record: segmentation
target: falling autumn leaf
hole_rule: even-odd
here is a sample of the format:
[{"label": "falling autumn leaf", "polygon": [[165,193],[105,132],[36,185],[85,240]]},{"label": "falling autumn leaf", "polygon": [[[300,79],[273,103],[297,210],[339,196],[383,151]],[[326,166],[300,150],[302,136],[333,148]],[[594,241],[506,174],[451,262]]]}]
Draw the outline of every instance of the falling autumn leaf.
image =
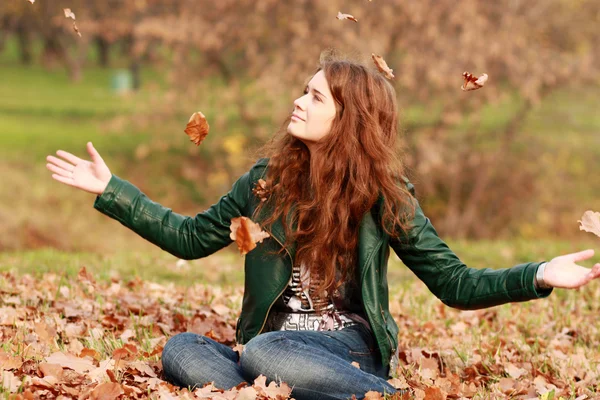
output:
[{"label": "falling autumn leaf", "polygon": [[600,212],[595,212],[588,210],[583,214],[582,219],[577,221],[581,224],[580,226],[580,230],[586,231],[594,234],[600,237]]},{"label": "falling autumn leaf", "polygon": [[209,125],[205,117],[202,112],[195,112],[190,118],[184,131],[189,136],[191,141],[198,146],[204,139],[207,135],[209,131]]},{"label": "falling autumn leaf", "polygon": [[230,228],[231,229],[230,238],[235,241],[242,255],[244,255],[255,248],[257,243],[261,243],[263,239],[270,237],[268,233],[262,231],[260,226],[247,217],[241,216],[241,217],[232,218]]},{"label": "falling autumn leaf", "polygon": [[76,19],[75,15],[71,10],[70,8],[64,8],[63,10],[66,18],[72,18],[74,20]]},{"label": "falling autumn leaf", "polygon": [[73,29],[80,37],[82,36],[76,24],[75,19],[76,19],[75,15],[71,10],[70,8],[64,8],[63,10],[66,18],[70,18],[74,20],[73,23]]},{"label": "falling autumn leaf", "polygon": [[346,19],[351,20],[355,22],[359,22],[358,21],[353,15],[341,13],[341,11],[339,11],[336,17],[337,19],[342,20]]},{"label": "falling autumn leaf", "polygon": [[379,71],[383,73],[388,79],[392,79],[396,76],[393,75],[393,70],[389,68],[385,60],[380,56],[372,53],[372,58],[375,64]]},{"label": "falling autumn leaf", "polygon": [[465,71],[463,74],[464,80],[464,84],[460,87],[464,91],[469,91],[478,89],[482,87],[488,79],[488,75],[484,73],[479,78],[475,77],[470,73]]}]

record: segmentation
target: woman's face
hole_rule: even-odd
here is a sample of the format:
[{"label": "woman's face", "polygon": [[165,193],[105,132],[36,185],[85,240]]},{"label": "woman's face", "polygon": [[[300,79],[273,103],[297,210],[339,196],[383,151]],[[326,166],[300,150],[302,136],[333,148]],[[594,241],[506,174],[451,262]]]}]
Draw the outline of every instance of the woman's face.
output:
[{"label": "woman's face", "polygon": [[309,82],[304,95],[294,101],[294,110],[292,118],[287,128],[287,132],[305,143],[310,150],[313,143],[318,141],[323,137],[329,133],[332,122],[336,114],[336,109],[332,94],[330,92],[328,83],[322,70],[317,72]]}]

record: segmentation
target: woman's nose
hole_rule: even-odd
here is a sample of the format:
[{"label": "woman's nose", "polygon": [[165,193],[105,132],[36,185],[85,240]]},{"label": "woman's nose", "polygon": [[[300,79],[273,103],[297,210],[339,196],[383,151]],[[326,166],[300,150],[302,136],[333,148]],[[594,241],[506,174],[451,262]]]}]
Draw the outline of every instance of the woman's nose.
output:
[{"label": "woman's nose", "polygon": [[303,108],[301,105],[301,102],[300,101],[302,97],[299,98],[297,98],[293,103],[295,107],[294,106],[294,110],[296,110],[296,108],[304,109]]}]

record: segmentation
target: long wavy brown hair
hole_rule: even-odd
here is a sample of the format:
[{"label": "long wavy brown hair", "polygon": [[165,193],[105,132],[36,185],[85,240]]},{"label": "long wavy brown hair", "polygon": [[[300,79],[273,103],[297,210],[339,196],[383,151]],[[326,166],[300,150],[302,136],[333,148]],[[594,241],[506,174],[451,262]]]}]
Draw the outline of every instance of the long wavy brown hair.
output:
[{"label": "long wavy brown hair", "polygon": [[[382,74],[364,62],[331,53],[322,57],[316,69],[306,80],[305,85],[319,70],[323,71],[336,104],[337,111],[329,133],[316,143],[311,154],[303,142],[286,132],[291,118],[291,112],[273,138],[257,151],[256,155],[270,158],[265,181],[269,192],[268,201],[260,203],[254,215],[268,204],[274,210],[261,224],[266,228],[279,218],[283,222],[286,236],[285,248],[290,242],[296,241],[295,263],[304,263],[310,270],[310,291],[316,304],[326,306],[326,300],[345,280],[353,278],[356,267],[359,224],[364,215],[375,205],[379,197],[383,196],[383,205],[379,212],[381,226],[391,236],[407,231],[414,212],[414,204],[402,178],[406,174],[401,155],[403,148],[398,137],[398,109],[395,90]],[[292,211],[290,225],[285,217]]]}]

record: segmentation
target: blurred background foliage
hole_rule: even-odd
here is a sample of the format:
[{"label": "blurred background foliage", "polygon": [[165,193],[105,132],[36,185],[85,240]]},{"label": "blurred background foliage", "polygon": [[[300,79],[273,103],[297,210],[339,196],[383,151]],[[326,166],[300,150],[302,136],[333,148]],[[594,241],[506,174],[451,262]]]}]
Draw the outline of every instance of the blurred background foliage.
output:
[{"label": "blurred background foliage", "polygon": [[[502,242],[503,261],[513,261],[517,241],[558,244],[555,249],[575,251],[596,240],[579,230],[577,221],[586,209],[600,211],[600,115],[597,110],[600,79],[599,2],[595,0],[485,1],[424,0],[415,3],[398,0],[298,0],[291,2],[271,0],[108,0],[100,2],[88,0],[3,0],[0,7],[0,251],[51,247],[62,250],[102,253],[136,250],[157,254],[161,251],[91,208],[95,197],[57,183],[45,167],[45,157],[60,148],[86,158],[85,143],[92,140],[113,173],[134,183],[152,199],[180,213],[192,215],[209,207],[230,189],[232,183],[256,161],[251,151],[270,139],[302,93],[304,80],[313,72],[322,51],[330,47],[368,60],[372,52],[383,56],[396,75],[394,82],[401,110],[401,138],[407,146],[405,158],[420,201],[442,237],[455,241],[461,250],[478,241],[477,257]],[[210,134],[198,148],[182,132],[191,113],[202,110],[211,125]],[[491,76],[485,87],[472,93],[460,91],[463,71]],[[72,30],[72,21],[64,18],[63,7],[74,11],[82,38]],[[336,20],[337,11],[353,14],[359,22]]]}]

